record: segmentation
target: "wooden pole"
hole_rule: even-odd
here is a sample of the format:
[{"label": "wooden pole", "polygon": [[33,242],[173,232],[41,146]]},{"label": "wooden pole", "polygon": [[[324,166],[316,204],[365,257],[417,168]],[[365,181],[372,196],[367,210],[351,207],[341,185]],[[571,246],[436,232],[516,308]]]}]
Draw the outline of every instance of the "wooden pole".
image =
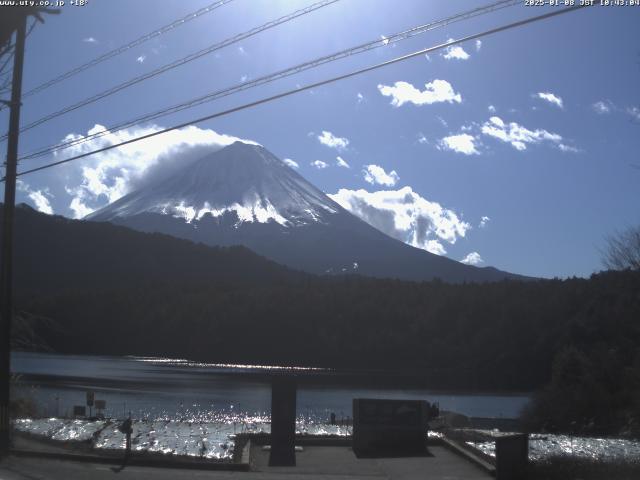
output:
[{"label": "wooden pole", "polygon": [[13,258],[13,230],[15,206],[16,181],[21,99],[22,79],[27,17],[26,12],[18,23],[16,33],[11,99],[10,104],[10,118],[6,161],[5,166],[5,182],[4,203],[2,225],[2,240],[0,274],[0,320],[1,324],[0,339],[0,456],[6,455],[9,451],[11,440],[11,430],[9,404],[10,398],[10,367],[11,327],[13,308],[12,262]]}]

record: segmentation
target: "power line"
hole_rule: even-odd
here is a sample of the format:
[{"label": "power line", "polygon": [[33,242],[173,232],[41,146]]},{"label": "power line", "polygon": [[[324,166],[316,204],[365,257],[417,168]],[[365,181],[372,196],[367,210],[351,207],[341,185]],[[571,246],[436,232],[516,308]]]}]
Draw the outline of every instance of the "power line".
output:
[{"label": "power line", "polygon": [[[337,2],[338,0],[322,0],[309,6],[277,19],[266,23],[262,25],[213,45],[156,69],[152,71],[129,80],[77,103],[50,114],[22,127],[20,133],[24,132],[53,119],[109,96],[131,86],[154,77],[165,72],[178,67],[215,51],[253,36],[261,32],[290,21],[296,18]],[[0,140],[4,140],[7,136],[2,136]]]},{"label": "power line", "polygon": [[[13,70],[11,69],[6,72],[3,72],[9,63],[14,57],[15,53],[15,44],[11,44],[6,47],[0,55],[0,57],[4,54],[10,52],[7,56],[7,58],[0,68],[0,77],[7,77],[2,81],[0,83],[0,95],[11,91],[12,78]],[[34,29],[38,20],[34,18],[31,25],[26,32],[25,37],[25,42]],[[10,102],[3,101],[0,104],[0,111],[11,103]],[[4,136],[8,138],[8,133]]]},{"label": "power line", "polygon": [[56,84],[109,59],[121,54],[150,40],[201,16],[211,12],[234,0],[220,0],[191,13],[190,13],[179,19],[156,30],[146,34],[128,43],[110,51],[92,60],[62,74],[24,93],[23,98],[36,94]]},{"label": "power line", "polygon": [[[6,59],[0,68],[0,74],[4,75],[8,75],[8,72],[6,73],[3,72],[12,59],[14,54],[13,48],[9,48],[0,54],[0,57],[5,54],[7,54],[7,58]],[[6,53],[9,52],[8,54]]]},{"label": "power line", "polygon": [[9,42],[4,47],[0,48],[0,57],[5,54],[14,50],[16,44],[10,43],[10,39]]},{"label": "power line", "polygon": [[214,100],[262,85],[341,59],[404,40],[453,23],[489,13],[494,11],[521,3],[521,0],[502,0],[489,5],[460,13],[450,17],[425,24],[397,33],[392,34],[384,39],[378,39],[353,47],[305,62],[298,65],[220,90],[135,118],[90,135],[46,147],[22,156],[20,160],[42,157],[52,152],[79,145],[111,133],[117,132],[139,123],[152,120],[203,104]]},{"label": "power line", "polygon": [[137,137],[112,145],[78,155],[62,160],[20,172],[16,175],[20,176],[44,170],[116,148],[189,126],[260,105],[301,92],[349,78],[445,48],[489,35],[520,27],[530,23],[543,20],[590,6],[586,4],[565,8],[498,27],[479,33],[470,35],[460,39],[433,46],[380,63],[341,75],[310,84],[304,86],[229,109],[192,120],[148,134]]}]

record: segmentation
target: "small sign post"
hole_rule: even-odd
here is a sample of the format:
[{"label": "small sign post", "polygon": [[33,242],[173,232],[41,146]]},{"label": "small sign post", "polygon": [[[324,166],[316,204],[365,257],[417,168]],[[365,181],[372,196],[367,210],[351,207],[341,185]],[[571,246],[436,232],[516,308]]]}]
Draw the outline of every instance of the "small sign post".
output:
[{"label": "small sign post", "polygon": [[104,411],[106,407],[106,401],[97,399],[95,401],[96,415],[104,417]]},{"label": "small sign post", "polygon": [[95,392],[91,391],[87,391],[86,394],[86,404],[89,408],[89,415],[91,418],[92,408],[94,404],[95,396]]}]

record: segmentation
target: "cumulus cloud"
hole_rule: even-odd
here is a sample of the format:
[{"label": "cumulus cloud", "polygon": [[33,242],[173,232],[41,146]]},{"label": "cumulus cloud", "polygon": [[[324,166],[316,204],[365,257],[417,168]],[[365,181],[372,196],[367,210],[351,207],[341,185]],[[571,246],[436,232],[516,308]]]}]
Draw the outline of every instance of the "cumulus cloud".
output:
[{"label": "cumulus cloud", "polygon": [[572,146],[561,143],[559,145],[558,143],[558,147],[562,152],[575,153],[579,153],[580,151],[581,150],[576,147]]},{"label": "cumulus cloud", "polygon": [[636,120],[640,121],[640,108],[635,106],[633,107],[628,107],[626,110],[629,115],[630,115]]},{"label": "cumulus cloud", "polygon": [[486,216],[482,216],[478,226],[480,228],[485,228],[490,220],[491,220],[490,217]]},{"label": "cumulus cloud", "polygon": [[[228,135],[219,134],[212,130],[190,126],[88,157],[82,162],[70,163],[61,168],[64,174],[59,177],[65,179],[64,189],[71,198],[69,208],[75,218],[80,218],[118,199],[126,194],[151,182],[162,180],[204,156],[236,141],[253,142]],[[110,132],[100,125],[96,125],[87,132],[87,136],[101,134],[85,143],[78,144],[64,151],[64,155],[59,153],[55,155],[57,160],[77,155],[112,145],[161,130],[161,126],[134,127],[117,132]],[[83,135],[72,133],[63,138],[63,143],[84,139]]]},{"label": "cumulus cloud", "polygon": [[496,111],[496,107],[493,105],[489,105],[488,107],[488,111],[491,113],[495,113]]},{"label": "cumulus cloud", "polygon": [[329,196],[344,208],[386,234],[415,247],[440,255],[447,253],[442,242],[454,244],[458,238],[464,237],[470,225],[460,219],[454,211],[442,207],[439,203],[430,201],[415,193],[409,186],[396,190],[389,190],[373,192],[368,192],[362,189],[358,190],[341,189],[335,194]]},{"label": "cumulus cloud", "polygon": [[311,161],[310,165],[318,169],[324,169],[328,167],[328,164],[325,162],[321,160],[316,160],[312,162]]},{"label": "cumulus cloud", "polygon": [[41,212],[50,215],[54,213],[54,212],[49,199],[53,197],[47,188],[35,190],[30,187],[30,185],[18,179],[16,183],[17,190],[26,194],[28,198],[32,201],[36,209]]},{"label": "cumulus cloud", "polygon": [[479,253],[474,251],[474,252],[469,253],[466,257],[459,261],[462,263],[469,265],[477,265],[484,262],[484,261]]},{"label": "cumulus cloud", "polygon": [[[462,60],[466,60],[470,58],[470,56],[462,47],[458,45],[453,45],[455,46],[450,46],[445,49],[445,53],[441,55],[448,60],[453,59]],[[455,40],[450,38],[446,42],[452,42]]]},{"label": "cumulus cloud", "polygon": [[73,213],[74,218],[78,219],[83,218],[91,213],[96,210],[84,204],[82,200],[78,197],[74,197],[70,203],[69,208]]},{"label": "cumulus cloud", "polygon": [[609,100],[605,100],[603,101],[598,101],[593,104],[592,105],[592,109],[597,113],[602,115],[603,114],[607,114],[611,112],[613,106],[611,102]]},{"label": "cumulus cloud", "polygon": [[136,58],[136,61],[139,63],[144,63],[144,62],[146,59],[146,55],[143,54]]},{"label": "cumulus cloud", "polygon": [[423,105],[443,102],[454,103],[461,103],[462,99],[460,93],[456,93],[450,83],[445,80],[436,79],[431,82],[425,84],[425,90],[421,91],[408,82],[398,81],[392,86],[378,84],[378,89],[382,95],[392,97],[391,106],[399,107],[406,103],[412,103],[415,105]]},{"label": "cumulus cloud", "polygon": [[399,181],[399,177],[395,170],[393,170],[388,173],[386,173],[384,169],[378,165],[370,164],[371,165],[366,165],[363,171],[365,181],[371,184],[377,184],[387,186],[394,186]]},{"label": "cumulus cloud", "polygon": [[317,138],[320,142],[322,144],[331,148],[335,148],[339,150],[344,149],[348,146],[349,142],[347,138],[335,136],[334,134],[329,131],[322,131],[322,134],[317,136]]},{"label": "cumulus cloud", "polygon": [[474,136],[469,134],[464,133],[464,134],[453,135],[442,138],[440,142],[440,149],[449,150],[467,155],[477,154],[481,153],[476,148],[475,142],[476,140]]},{"label": "cumulus cloud", "polygon": [[516,149],[520,151],[526,150],[528,144],[536,144],[545,141],[560,145],[563,136],[543,129],[530,130],[515,122],[512,122],[507,125],[500,117],[492,116],[489,120],[483,124],[481,130],[483,134],[493,137],[510,144]]},{"label": "cumulus cloud", "polygon": [[286,165],[292,168],[298,169],[299,168],[299,164],[295,161],[291,159],[287,158],[286,158],[282,160]]},{"label": "cumulus cloud", "polygon": [[336,162],[339,167],[346,168],[351,168],[350,166],[342,157],[338,156],[336,158]]},{"label": "cumulus cloud", "polygon": [[480,51],[482,46],[482,41],[479,39],[478,38],[475,42],[475,45],[476,51]]},{"label": "cumulus cloud", "polygon": [[562,109],[563,107],[563,102],[562,98],[550,92],[538,92],[535,96]]},{"label": "cumulus cloud", "polygon": [[358,91],[356,98],[357,96],[357,101],[358,103],[362,103],[365,99],[363,94],[359,92]]},{"label": "cumulus cloud", "polygon": [[429,141],[423,133],[419,133],[417,139],[418,143],[423,144],[429,144]]}]

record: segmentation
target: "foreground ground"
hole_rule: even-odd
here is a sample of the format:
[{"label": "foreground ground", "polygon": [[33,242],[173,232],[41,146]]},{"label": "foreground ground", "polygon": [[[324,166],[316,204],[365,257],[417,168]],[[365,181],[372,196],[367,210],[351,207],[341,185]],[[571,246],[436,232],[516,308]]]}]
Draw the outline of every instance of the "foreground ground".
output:
[{"label": "foreground ground", "polygon": [[268,467],[268,452],[263,451],[260,446],[254,446],[251,453],[251,472],[239,472],[190,470],[128,466],[118,473],[113,465],[28,457],[10,457],[0,462],[0,480],[64,479],[69,480],[125,478],[138,479],[231,479],[254,480],[264,479],[299,478],[312,480],[319,479],[374,479],[407,480],[428,478],[436,480],[484,480],[492,477],[476,466],[443,447],[430,447],[432,456],[404,458],[366,459],[357,459],[348,447],[305,447],[304,451],[297,454],[297,467]]}]

